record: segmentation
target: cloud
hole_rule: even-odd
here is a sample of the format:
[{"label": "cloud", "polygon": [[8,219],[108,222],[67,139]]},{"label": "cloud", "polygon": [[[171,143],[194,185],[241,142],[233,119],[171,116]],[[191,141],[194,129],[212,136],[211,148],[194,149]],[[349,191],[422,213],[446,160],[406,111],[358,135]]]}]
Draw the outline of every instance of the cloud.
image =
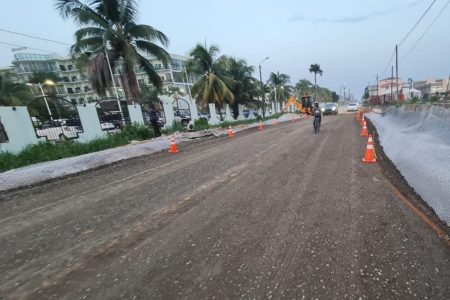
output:
[{"label": "cloud", "polygon": [[387,10],[369,13],[369,14],[357,16],[353,16],[338,18],[312,18],[301,16],[294,17],[289,19],[289,21],[301,21],[317,23],[358,23],[366,21],[373,18],[378,17],[398,11],[413,7],[423,1],[418,0],[411,3],[401,7],[392,8]]}]

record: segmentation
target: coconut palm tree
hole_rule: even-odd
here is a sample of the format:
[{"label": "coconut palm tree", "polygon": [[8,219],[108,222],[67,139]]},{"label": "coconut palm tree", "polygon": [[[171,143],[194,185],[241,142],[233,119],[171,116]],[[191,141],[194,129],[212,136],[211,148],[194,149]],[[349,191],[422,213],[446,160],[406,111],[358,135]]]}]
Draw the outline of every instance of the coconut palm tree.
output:
[{"label": "coconut palm tree", "polygon": [[9,78],[8,72],[4,74],[0,74],[0,106],[10,106],[27,105],[32,99],[32,94],[29,88],[25,84],[17,83],[12,82]]},{"label": "coconut palm tree", "polygon": [[316,79],[318,73],[321,77],[323,73],[323,71],[321,69],[319,64],[311,64],[309,71],[312,73],[314,73],[315,85],[315,101],[317,101],[317,81]]},{"label": "coconut palm tree", "polygon": [[157,42],[163,46],[168,46],[168,39],[163,33],[148,25],[136,24],[138,11],[137,0],[55,0],[57,10],[63,18],[72,18],[82,27],[75,32],[76,41],[70,50],[71,55],[85,61],[89,78],[93,87],[99,94],[104,95],[107,88],[111,86],[110,68],[120,67],[120,77],[127,101],[135,101],[139,96],[139,88],[135,73],[135,67],[139,66],[146,72],[152,84],[158,87],[163,83],[152,65],[141,53],[147,54],[155,57],[166,64],[170,61],[170,56]]},{"label": "coconut palm tree", "polygon": [[279,72],[275,73],[271,72],[268,82],[271,86],[272,87],[271,89],[270,96],[275,102],[279,102],[280,104],[288,99],[291,94],[292,88],[288,83],[290,82],[290,76],[282,73],[280,74]]},{"label": "coconut palm tree", "polygon": [[[190,72],[199,76],[199,79],[192,86],[191,92],[196,99],[203,104],[208,103],[214,103],[217,107],[222,120],[222,115],[221,110],[225,102],[231,104],[236,100],[231,90],[237,83],[237,82],[224,74],[224,73],[217,58],[219,52],[219,48],[211,44],[209,48],[198,43],[190,53],[192,59],[188,61],[187,66]],[[216,112],[209,112],[212,114]]]},{"label": "coconut palm tree", "polygon": [[248,66],[247,62],[242,59],[238,59],[234,57],[223,56],[218,60],[223,73],[237,82],[231,90],[234,94],[235,100],[232,106],[233,113],[235,120],[239,114],[239,104],[251,106],[257,106],[261,103],[255,99],[260,95],[260,89],[258,86],[258,80],[252,76],[254,70],[254,66]]}]

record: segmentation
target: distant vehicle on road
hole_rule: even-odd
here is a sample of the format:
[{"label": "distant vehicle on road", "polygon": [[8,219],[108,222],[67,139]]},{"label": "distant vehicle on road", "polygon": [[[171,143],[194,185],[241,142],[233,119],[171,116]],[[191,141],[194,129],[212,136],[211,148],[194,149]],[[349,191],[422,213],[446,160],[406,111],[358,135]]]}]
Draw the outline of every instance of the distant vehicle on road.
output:
[{"label": "distant vehicle on road", "polygon": [[332,114],[337,115],[338,113],[338,107],[336,103],[326,103],[322,109],[321,108],[323,115],[328,115]]},{"label": "distant vehicle on road", "polygon": [[350,103],[349,105],[348,103],[347,110],[348,111],[357,111],[358,109],[358,104],[354,103]]}]

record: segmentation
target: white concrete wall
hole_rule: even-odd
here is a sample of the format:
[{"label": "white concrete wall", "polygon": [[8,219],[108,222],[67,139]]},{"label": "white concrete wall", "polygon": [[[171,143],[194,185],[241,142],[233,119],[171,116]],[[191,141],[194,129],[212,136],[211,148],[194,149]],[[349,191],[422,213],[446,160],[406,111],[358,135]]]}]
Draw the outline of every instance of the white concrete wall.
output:
[{"label": "white concrete wall", "polygon": [[136,123],[142,125],[144,125],[144,120],[141,107],[139,104],[135,104],[133,105],[129,105],[127,106],[128,108],[130,120],[132,124]]},{"label": "white concrete wall", "polygon": [[174,117],[173,104],[173,99],[165,95],[161,96],[159,96],[162,102],[165,116],[165,122],[166,120],[165,127],[168,128],[172,126],[175,119]]},{"label": "white concrete wall", "polygon": [[81,142],[88,142],[95,139],[100,138],[107,135],[106,131],[102,131],[99,118],[95,106],[88,106],[78,105],[77,108],[79,116],[83,129],[83,133],[78,134],[80,136],[78,140]]},{"label": "white concrete wall", "polygon": [[210,117],[209,121],[208,121],[210,125],[217,125],[221,122],[220,121],[217,116],[215,105],[214,103],[209,103],[208,105],[209,107]]},{"label": "white concrete wall", "polygon": [[244,110],[244,106],[240,104],[239,103],[238,108],[239,114],[237,120],[246,120],[246,119],[243,112]]},{"label": "white concrete wall", "polygon": [[196,101],[195,99],[190,99],[189,102],[191,118],[191,123],[193,124],[194,121],[198,119],[198,111]]},{"label": "white concrete wall", "polygon": [[27,107],[20,107],[18,106],[14,107],[2,106],[0,109],[0,120],[2,123],[7,134],[9,141],[6,143],[0,143],[0,152],[5,152],[18,153],[22,150],[27,146],[31,144],[36,144],[39,142],[32,124],[30,116],[28,112]]},{"label": "white concrete wall", "polygon": [[232,121],[234,120],[231,114],[231,111],[230,106],[231,105],[227,104],[225,106],[225,121]]}]

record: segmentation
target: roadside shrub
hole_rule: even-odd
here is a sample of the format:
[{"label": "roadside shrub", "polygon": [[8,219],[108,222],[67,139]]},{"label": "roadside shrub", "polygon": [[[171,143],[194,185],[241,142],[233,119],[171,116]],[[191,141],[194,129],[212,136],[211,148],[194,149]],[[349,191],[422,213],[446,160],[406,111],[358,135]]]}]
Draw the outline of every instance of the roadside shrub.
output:
[{"label": "roadside shrub", "polygon": [[196,120],[195,119],[193,127],[194,129],[194,130],[198,131],[205,130],[210,128],[210,126],[207,120],[203,118],[200,118]]},{"label": "roadside shrub", "polygon": [[174,121],[172,125],[170,130],[171,130],[172,133],[177,132],[185,132],[186,130],[186,129],[181,123]]},{"label": "roadside shrub", "polygon": [[56,143],[47,141],[28,146],[18,154],[14,154],[6,152],[0,152],[0,172],[36,163],[50,161],[95,152],[120,146],[126,145],[133,140],[147,140],[154,137],[153,130],[145,126],[133,124],[133,125],[124,127],[120,132],[109,135],[103,138],[96,139],[86,143],[82,143],[72,140],[68,140]]},{"label": "roadside shrub", "polygon": [[409,101],[409,103],[414,104],[420,102],[420,99],[416,96],[412,97]]}]

